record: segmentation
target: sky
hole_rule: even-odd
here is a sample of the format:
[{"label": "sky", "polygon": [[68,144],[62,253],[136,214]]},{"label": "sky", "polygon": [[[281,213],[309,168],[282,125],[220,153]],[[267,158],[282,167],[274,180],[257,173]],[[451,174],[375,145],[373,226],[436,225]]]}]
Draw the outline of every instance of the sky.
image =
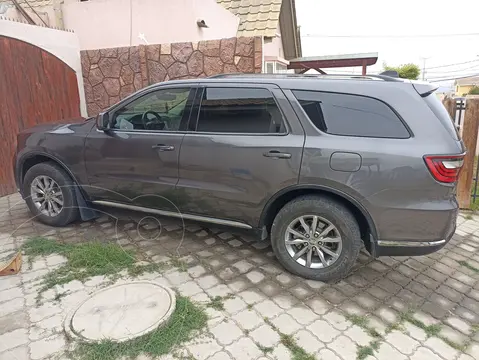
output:
[{"label": "sky", "polygon": [[[396,1],[374,0],[337,0],[333,1],[315,0],[296,0],[296,7],[298,23],[301,29],[303,56],[313,56],[358,53],[377,52],[379,57],[377,64],[367,68],[369,73],[377,73],[382,70],[383,62],[393,66],[408,63],[415,63],[422,68],[425,60],[426,80],[438,80],[453,77],[466,76],[479,74],[479,0],[463,0],[456,2],[441,0],[406,0]],[[361,72],[361,68],[331,69],[330,73],[339,72]],[[452,35],[474,33],[477,35],[459,36]],[[441,66],[468,62],[469,63],[445,67]],[[451,83],[440,81],[440,85]]]}]

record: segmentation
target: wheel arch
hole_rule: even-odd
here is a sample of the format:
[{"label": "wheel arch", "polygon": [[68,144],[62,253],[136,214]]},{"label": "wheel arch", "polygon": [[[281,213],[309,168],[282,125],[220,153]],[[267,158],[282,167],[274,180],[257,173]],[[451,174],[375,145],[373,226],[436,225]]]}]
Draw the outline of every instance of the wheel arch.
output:
[{"label": "wheel arch", "polygon": [[371,216],[367,210],[356,200],[350,196],[340,191],[325,186],[317,185],[297,185],[286,188],[275,194],[267,203],[262,212],[260,219],[259,228],[266,227],[269,234],[274,219],[277,214],[284,205],[290,201],[300,196],[316,194],[329,197],[337,201],[347,207],[352,213],[358,223],[361,232],[361,236],[369,253],[375,256],[375,241],[378,237],[376,228]]},{"label": "wheel arch", "polygon": [[64,170],[66,171],[68,175],[72,178],[73,182],[78,186],[78,182],[76,178],[69,168],[59,159],[53,155],[41,152],[35,152],[33,153],[28,153],[21,157],[17,163],[17,181],[19,188],[20,192],[22,192],[23,186],[23,182],[25,175],[30,168],[37,164],[47,162],[54,162]]}]

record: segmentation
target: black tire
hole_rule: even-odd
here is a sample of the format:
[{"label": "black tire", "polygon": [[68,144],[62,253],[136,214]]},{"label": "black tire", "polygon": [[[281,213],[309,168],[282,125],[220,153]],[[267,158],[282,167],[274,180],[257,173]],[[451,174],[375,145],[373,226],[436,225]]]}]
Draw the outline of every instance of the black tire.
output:
[{"label": "black tire", "polygon": [[[309,279],[327,282],[336,281],[347,276],[356,261],[363,243],[361,239],[359,227],[352,213],[345,207],[339,203],[327,197],[317,196],[301,196],[288,203],[279,211],[272,224],[271,237],[272,246],[275,254],[279,261],[286,269],[292,273]],[[307,214],[317,215],[327,220],[336,227],[340,234],[342,239],[342,251],[337,260],[332,264],[325,268],[309,268],[300,264],[293,259],[286,249],[285,238],[285,233],[288,226],[293,220]]]},{"label": "black tire", "polygon": [[[23,191],[27,205],[36,219],[45,224],[58,227],[64,226],[76,220],[79,216],[79,212],[74,189],[75,183],[65,170],[53,162],[44,162],[35,165],[30,168],[25,175],[23,183]],[[52,217],[41,213],[32,200],[31,185],[35,178],[42,175],[47,176],[54,180],[61,188],[63,195],[63,207],[57,216]]]}]

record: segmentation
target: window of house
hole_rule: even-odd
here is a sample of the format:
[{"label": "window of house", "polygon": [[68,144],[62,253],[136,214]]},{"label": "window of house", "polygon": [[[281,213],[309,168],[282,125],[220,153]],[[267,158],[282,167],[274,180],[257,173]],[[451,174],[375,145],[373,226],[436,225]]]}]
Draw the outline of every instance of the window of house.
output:
[{"label": "window of house", "polygon": [[288,70],[286,65],[282,64],[283,63],[276,62],[276,73],[287,73]]},{"label": "window of house", "polygon": [[171,88],[167,89],[163,89],[151,92],[135,100],[116,111],[113,115],[113,128],[121,130],[138,130],[161,131],[178,131],[180,128],[180,124],[183,117],[190,92],[189,88]]},{"label": "window of house", "polygon": [[274,70],[274,62],[266,62],[266,73],[272,73],[276,72]]},{"label": "window of house", "polygon": [[285,133],[285,128],[281,113],[270,91],[265,89],[243,88],[206,88],[202,98],[196,131],[202,132],[241,133],[256,133],[260,134],[269,133]]},{"label": "window of house", "polygon": [[293,91],[294,94],[313,124],[319,129],[325,132],[336,135],[387,138],[409,138],[410,134],[402,122],[390,107],[378,100],[366,97],[353,95],[328,93],[309,91]]}]

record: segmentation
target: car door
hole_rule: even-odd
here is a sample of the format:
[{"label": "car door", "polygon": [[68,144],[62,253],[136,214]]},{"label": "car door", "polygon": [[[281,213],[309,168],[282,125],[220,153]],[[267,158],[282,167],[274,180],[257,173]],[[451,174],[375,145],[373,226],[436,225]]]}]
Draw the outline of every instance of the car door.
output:
[{"label": "car door", "polygon": [[285,187],[298,183],[304,138],[304,132],[291,106],[280,89],[272,85],[216,83],[198,90],[190,123],[191,127],[183,141],[179,164],[178,201],[181,211],[217,219],[228,219],[237,222],[236,226],[243,227],[256,226],[259,222],[260,215],[266,203],[271,196]]},{"label": "car door", "polygon": [[179,86],[164,86],[154,89],[147,90],[120,103],[107,113],[111,123],[110,129],[103,131],[94,129],[86,139],[85,148],[86,169],[91,187],[90,194],[94,201],[110,205],[109,202],[161,209],[175,209],[175,189],[178,179],[178,168],[179,152],[189,117],[196,87]]}]

